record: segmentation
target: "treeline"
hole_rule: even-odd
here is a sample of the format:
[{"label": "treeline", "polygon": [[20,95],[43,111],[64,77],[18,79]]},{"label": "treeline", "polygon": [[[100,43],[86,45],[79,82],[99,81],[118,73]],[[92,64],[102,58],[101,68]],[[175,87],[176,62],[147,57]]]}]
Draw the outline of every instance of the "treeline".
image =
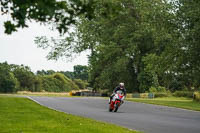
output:
[{"label": "treeline", "polygon": [[28,66],[20,65],[9,64],[6,62],[4,63],[0,63],[0,92],[5,93],[15,92],[20,91],[27,91],[38,92],[42,91],[55,92],[68,92],[72,90],[85,89],[88,85],[87,81],[88,79],[87,66],[82,66],[80,65],[74,66],[75,70],[74,72],[64,71],[60,72],[56,72],[52,70],[50,70],[44,71],[46,70],[38,71],[35,75]]}]

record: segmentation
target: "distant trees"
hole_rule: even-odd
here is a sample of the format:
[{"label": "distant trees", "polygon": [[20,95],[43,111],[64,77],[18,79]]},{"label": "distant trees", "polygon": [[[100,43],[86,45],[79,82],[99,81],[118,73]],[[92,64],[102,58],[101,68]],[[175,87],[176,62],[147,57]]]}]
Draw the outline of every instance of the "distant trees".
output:
[{"label": "distant trees", "polygon": [[88,80],[88,67],[86,66],[79,65],[75,65],[74,68],[74,77],[75,79]]},{"label": "distant trees", "polygon": [[55,73],[55,71],[51,70],[46,70],[48,71],[43,70],[39,70],[35,73],[41,75],[51,75]]},{"label": "distant trees", "polygon": [[0,92],[5,93],[15,92],[18,91],[28,91],[37,92],[41,91],[56,92],[67,92],[72,90],[85,89],[87,89],[86,88],[88,84],[86,80],[84,81],[80,79],[71,79],[66,76],[62,73],[56,72],[52,70],[47,70],[37,71],[37,74],[35,74],[31,71],[29,67],[22,65],[16,65],[12,64],[10,65],[5,62],[6,63],[0,63]]},{"label": "distant trees", "polygon": [[17,65],[9,65],[11,66],[11,70],[12,72],[19,82],[20,86],[19,90],[29,90],[34,91],[35,85],[36,77],[33,72],[31,72],[30,68],[26,66],[20,65],[21,66]]},{"label": "distant trees", "polygon": [[10,66],[5,62],[6,63],[1,63],[0,66],[0,92],[6,93],[15,92],[17,91],[19,87],[19,83],[17,79],[11,71],[10,68]]}]

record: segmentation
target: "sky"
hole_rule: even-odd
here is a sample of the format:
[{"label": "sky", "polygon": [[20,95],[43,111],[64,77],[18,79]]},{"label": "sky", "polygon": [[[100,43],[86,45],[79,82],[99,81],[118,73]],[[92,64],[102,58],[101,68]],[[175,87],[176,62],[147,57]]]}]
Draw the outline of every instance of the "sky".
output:
[{"label": "sky", "polygon": [[66,60],[60,59],[57,61],[47,60],[46,55],[47,57],[48,51],[38,48],[37,49],[37,45],[34,42],[35,37],[38,36],[45,36],[43,35],[55,37],[59,34],[55,31],[50,31],[48,27],[42,26],[35,22],[34,24],[33,22],[29,24],[29,28],[20,29],[16,32],[15,32],[10,35],[6,35],[4,32],[4,21],[8,19],[4,16],[0,16],[0,63],[7,61],[9,65],[10,64],[15,64],[19,65],[23,64],[30,67],[33,72],[35,72],[38,70],[44,70],[65,71],[73,71],[73,66],[76,65],[86,65],[88,64],[88,60],[87,55],[88,57],[89,52],[85,52],[81,53],[78,57],[71,62],[67,62]]}]

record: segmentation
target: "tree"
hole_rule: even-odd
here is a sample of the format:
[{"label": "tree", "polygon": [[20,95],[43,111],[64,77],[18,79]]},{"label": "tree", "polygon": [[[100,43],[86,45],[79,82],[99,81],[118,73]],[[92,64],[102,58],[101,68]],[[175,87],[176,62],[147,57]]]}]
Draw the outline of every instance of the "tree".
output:
[{"label": "tree", "polygon": [[179,43],[181,53],[178,59],[179,64],[178,68],[180,71],[184,76],[183,80],[185,81],[185,85],[187,85],[191,90],[191,87],[199,88],[200,86],[199,79],[200,81],[200,66],[199,68],[200,60],[200,52],[199,54],[200,47],[199,43],[200,41],[200,37],[199,39],[200,33],[200,18],[199,20],[200,11],[199,13],[200,7],[200,2],[197,0],[193,0],[189,1],[185,0],[179,0],[179,2],[178,6],[179,10],[177,12],[178,25],[182,35],[182,38]]},{"label": "tree", "polygon": [[196,0],[186,1],[188,0],[181,0],[175,1],[171,1],[174,6],[173,12],[175,17],[169,20],[172,22],[167,31],[172,33],[170,38],[171,38],[166,47],[160,55],[156,54],[156,60],[150,55],[145,57],[144,62],[150,66],[152,66],[150,72],[154,71],[158,75],[159,83],[169,89],[174,91],[177,90],[183,90],[186,86],[190,91],[193,87],[197,89],[200,85],[199,83],[200,77],[200,70],[199,68],[200,58],[199,49],[200,51],[199,42],[199,34],[200,36],[199,28],[200,22],[199,18],[200,2]]},{"label": "tree", "polygon": [[41,1],[37,0],[28,0],[24,1],[12,0],[1,0],[1,9],[2,15],[9,15],[11,16],[11,20],[6,21],[4,24],[5,28],[5,33],[10,34],[20,28],[23,28],[28,27],[27,22],[28,21],[33,21],[31,20],[45,24],[51,24],[61,33],[66,33],[68,29],[71,24],[75,24],[77,20],[76,17],[80,15],[80,14],[84,14],[88,19],[91,19],[93,15],[93,6],[95,1],[93,0],[70,0],[66,1],[60,0],[62,1],[50,0]]},{"label": "tree", "polygon": [[55,73],[57,73],[53,70],[46,70],[48,71],[42,70],[40,71],[39,69],[36,73],[38,74],[36,75],[51,75]]},{"label": "tree", "polygon": [[35,84],[34,84],[36,79],[35,75],[31,71],[29,67],[22,65],[18,66],[20,65],[11,65],[11,69],[13,73],[18,80],[20,84],[20,89],[23,90],[36,91],[34,90],[35,88]]},{"label": "tree", "polygon": [[10,70],[10,69],[9,65],[5,62],[6,63],[0,63],[0,92],[6,93],[15,92],[17,91],[19,87],[19,83],[18,81]]},{"label": "tree", "polygon": [[77,79],[88,80],[88,67],[86,66],[79,65],[75,65],[74,68],[74,78]]}]

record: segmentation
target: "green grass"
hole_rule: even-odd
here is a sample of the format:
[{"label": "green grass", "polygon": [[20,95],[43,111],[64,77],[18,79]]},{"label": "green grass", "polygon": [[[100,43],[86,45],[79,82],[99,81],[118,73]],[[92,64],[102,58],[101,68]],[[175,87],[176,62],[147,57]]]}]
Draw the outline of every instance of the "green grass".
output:
[{"label": "green grass", "polygon": [[39,105],[36,103],[28,99],[20,97],[16,97],[0,96],[0,132],[3,133],[111,133],[115,132],[126,133],[137,133],[134,131],[132,131],[128,129],[111,124],[100,122],[90,119],[71,115],[60,112],[55,111]]},{"label": "green grass", "polygon": [[167,98],[160,98],[150,99],[134,98],[129,98],[126,100],[131,101],[144,103],[151,104],[162,105],[167,106],[180,108],[187,109],[191,110],[200,111],[200,102],[193,101],[193,99],[185,98],[169,97],[165,97]]},{"label": "green grass", "polygon": [[70,97],[72,96],[64,95],[62,93],[58,94],[60,93],[54,94],[50,94],[52,93],[46,94],[40,93],[36,94],[32,93],[22,94],[15,93],[11,94],[0,93],[0,96],[12,96],[10,97],[17,96],[39,96],[52,97]]}]

